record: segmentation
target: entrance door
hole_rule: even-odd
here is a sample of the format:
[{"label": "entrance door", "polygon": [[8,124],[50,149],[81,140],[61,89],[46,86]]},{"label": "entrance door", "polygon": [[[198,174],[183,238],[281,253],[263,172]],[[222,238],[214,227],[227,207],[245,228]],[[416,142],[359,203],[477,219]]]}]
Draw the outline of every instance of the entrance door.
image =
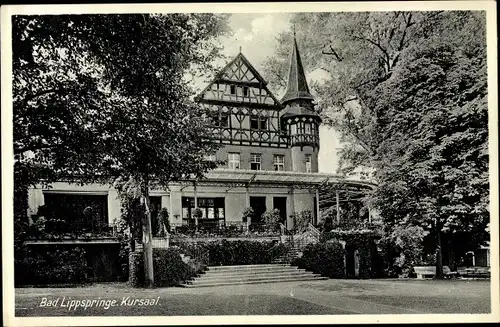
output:
[{"label": "entrance door", "polygon": [[266,197],[250,197],[250,205],[254,212],[254,214],[252,218],[251,219],[251,223],[261,223],[262,221],[262,215],[266,210]]},{"label": "entrance door", "polygon": [[287,198],[285,197],[274,197],[273,200],[273,209],[278,209],[280,214],[280,222],[283,223],[286,227],[286,223],[287,219],[286,220],[287,214],[286,208],[287,206]]}]

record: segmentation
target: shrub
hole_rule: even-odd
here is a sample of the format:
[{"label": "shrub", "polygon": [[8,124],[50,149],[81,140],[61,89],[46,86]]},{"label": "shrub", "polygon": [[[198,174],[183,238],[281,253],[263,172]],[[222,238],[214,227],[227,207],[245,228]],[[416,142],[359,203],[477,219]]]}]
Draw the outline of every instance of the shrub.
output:
[{"label": "shrub", "polygon": [[312,223],[313,219],[312,212],[308,210],[303,211],[299,212],[294,212],[291,216],[293,223],[293,228],[292,230],[297,233],[301,233],[305,231],[309,223]]},{"label": "shrub", "polygon": [[[181,257],[181,251],[175,247],[164,249],[153,249],[154,281],[154,286],[161,287],[176,286],[185,281],[193,277],[197,274],[195,264],[191,265],[185,263]],[[144,260],[142,252],[135,252],[130,254],[131,269],[130,284],[135,287],[140,287],[144,285]]]},{"label": "shrub", "polygon": [[208,251],[209,255],[208,265],[232,265],[255,264],[259,264],[270,263],[272,258],[271,250],[275,244],[271,241],[256,241],[244,240],[230,241],[223,239],[225,240],[218,241],[198,242],[197,244],[183,243],[179,243],[180,248],[186,255],[195,256],[196,252],[203,248],[203,251]]},{"label": "shrub", "polygon": [[415,226],[410,226],[396,225],[386,237],[382,239],[382,244],[385,251],[385,256],[388,264],[385,269],[388,275],[395,275],[410,276],[413,266],[423,264],[422,256],[424,256],[423,247],[423,242],[426,232],[421,227]]},{"label": "shrub", "polygon": [[267,211],[262,214],[262,220],[265,222],[267,230],[270,232],[274,232],[279,230],[279,224],[281,217],[280,218],[280,213],[278,209],[274,209],[271,211]]},{"label": "shrub", "polygon": [[337,242],[329,242],[327,243],[322,243],[310,244],[305,247],[302,257],[292,261],[292,265],[296,265],[300,268],[306,269],[322,275],[323,276],[333,278],[344,278],[344,251],[341,244]]},{"label": "shrub", "polygon": [[252,216],[253,218],[254,212],[253,208],[249,207],[248,207],[243,210],[242,220],[243,222],[247,222],[251,221]]},{"label": "shrub", "polygon": [[170,233],[169,213],[168,209],[166,208],[162,208],[158,214],[158,223],[159,221],[158,228],[158,236],[164,236],[167,234],[165,233]]},{"label": "shrub", "polygon": [[89,268],[87,262],[85,249],[77,248],[66,249],[58,247],[54,248],[45,247],[41,247],[36,251],[30,250],[26,250],[23,258],[16,262],[15,273],[16,271],[15,285],[41,285],[55,283],[76,283],[85,281],[89,272]]},{"label": "shrub", "polygon": [[182,260],[179,249],[173,248],[168,248],[166,249],[154,249],[153,254],[153,258],[155,278],[155,286],[175,286],[193,277],[196,273],[193,268]]}]

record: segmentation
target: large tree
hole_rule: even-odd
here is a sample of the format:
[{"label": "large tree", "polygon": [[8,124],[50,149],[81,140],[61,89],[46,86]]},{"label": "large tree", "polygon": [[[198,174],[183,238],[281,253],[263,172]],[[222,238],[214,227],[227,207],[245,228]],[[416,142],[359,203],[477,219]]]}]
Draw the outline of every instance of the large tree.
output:
[{"label": "large tree", "polygon": [[14,108],[14,148],[17,170],[26,172],[23,186],[62,179],[81,182],[112,182],[122,191],[130,192],[140,199],[146,211],[142,222],[147,286],[153,284],[151,233],[151,220],[149,208],[149,188],[157,186],[168,187],[169,182],[187,177],[199,177],[207,170],[214,167],[215,163],[203,161],[203,156],[215,152],[216,145],[208,141],[207,126],[209,122],[201,107],[191,101],[192,92],[184,77],[194,65],[206,72],[210,70],[212,60],[220,54],[220,47],[215,46],[213,40],[227,30],[227,16],[204,14],[170,14],[166,15],[96,15],[18,16],[13,18]]},{"label": "large tree", "polygon": [[[371,199],[388,226],[406,225],[417,226],[429,231],[435,245],[437,275],[442,277],[442,237],[452,238],[459,232],[466,232],[487,237],[484,231],[489,220],[488,147],[488,117],[486,75],[485,15],[481,12],[401,12],[371,13],[334,13],[298,14],[293,18],[308,70],[322,69],[331,78],[321,85],[313,85],[318,95],[318,106],[324,117],[324,121],[341,133],[345,146],[340,154],[345,169],[350,170],[361,165],[374,168],[379,187]],[[268,65],[268,76],[272,78],[278,69],[283,69],[286,58],[276,58],[272,67]],[[477,244],[485,239],[479,236]],[[283,35],[284,41],[291,36]]]}]

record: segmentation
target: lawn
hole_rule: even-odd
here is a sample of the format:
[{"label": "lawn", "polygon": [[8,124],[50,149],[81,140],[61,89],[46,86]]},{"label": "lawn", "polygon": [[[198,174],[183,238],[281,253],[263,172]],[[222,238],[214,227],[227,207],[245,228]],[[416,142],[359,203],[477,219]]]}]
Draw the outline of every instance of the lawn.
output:
[{"label": "lawn", "polygon": [[[459,313],[490,313],[490,281],[382,280],[325,280],[327,281],[296,282],[213,287],[188,289],[180,288],[132,289],[123,284],[116,283],[95,285],[81,288],[16,288],[15,313],[18,317],[28,316],[185,316],[208,315],[329,315],[336,314]],[[69,309],[62,303],[68,303],[69,298],[73,300],[116,300],[115,305],[107,309],[103,306],[97,307]],[[60,299],[55,307],[40,306],[41,301]],[[159,299],[157,303],[145,306],[140,304],[140,299]],[[131,300],[138,299],[135,305],[122,305],[122,300],[127,297]]]}]

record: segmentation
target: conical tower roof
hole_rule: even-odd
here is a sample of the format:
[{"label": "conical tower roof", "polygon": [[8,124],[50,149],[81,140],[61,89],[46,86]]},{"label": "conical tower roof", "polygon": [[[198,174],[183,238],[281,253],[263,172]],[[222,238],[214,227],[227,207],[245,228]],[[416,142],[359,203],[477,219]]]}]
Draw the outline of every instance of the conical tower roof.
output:
[{"label": "conical tower roof", "polygon": [[305,75],[296,39],[294,34],[294,39],[292,53],[290,59],[289,73],[287,83],[287,88],[285,94],[282,99],[280,103],[284,104],[289,101],[294,100],[314,100],[313,96],[310,93],[309,89]]}]

